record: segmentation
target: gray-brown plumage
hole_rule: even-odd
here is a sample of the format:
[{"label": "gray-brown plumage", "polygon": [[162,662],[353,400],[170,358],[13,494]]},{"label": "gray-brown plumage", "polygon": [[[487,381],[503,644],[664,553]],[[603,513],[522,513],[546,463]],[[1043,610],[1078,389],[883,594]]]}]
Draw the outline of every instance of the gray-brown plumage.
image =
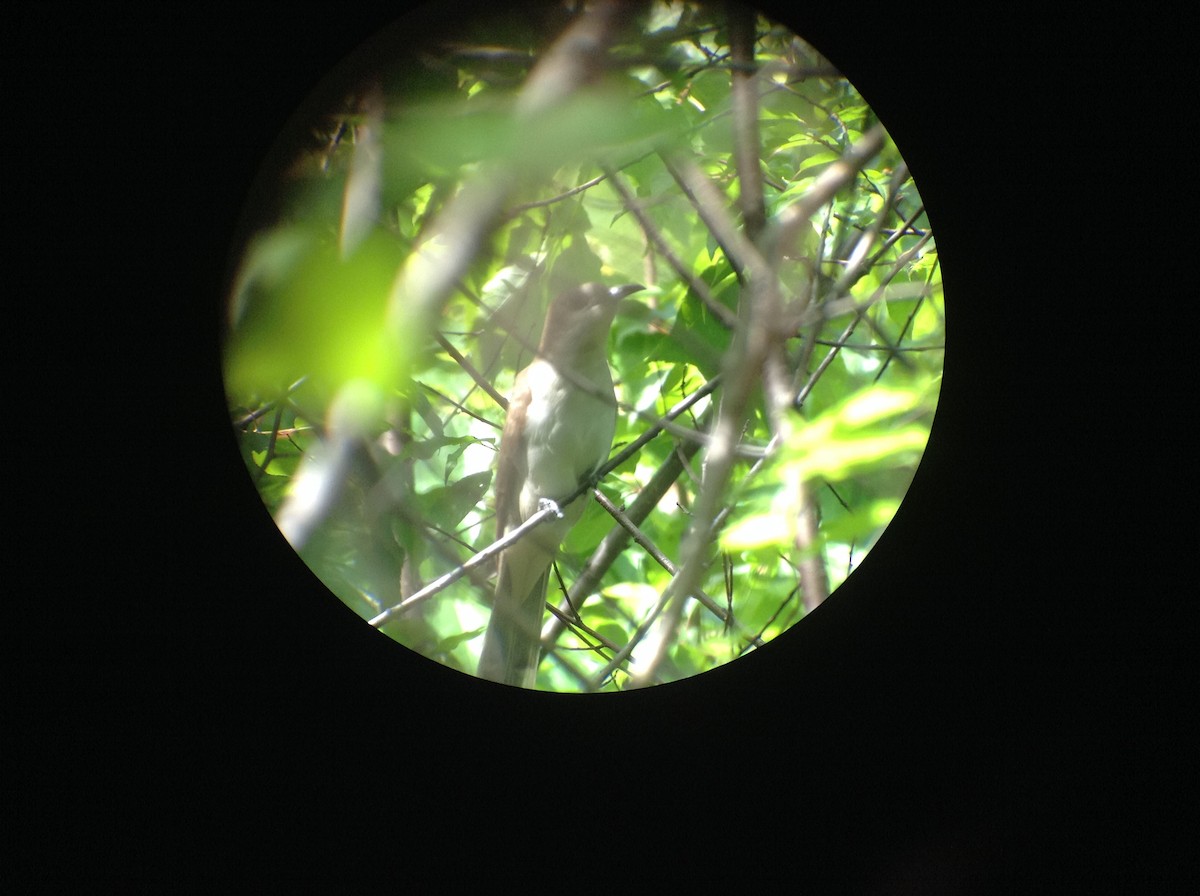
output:
[{"label": "gray-brown plumage", "polygon": [[[497,539],[536,512],[541,499],[559,500],[566,497],[607,459],[615,429],[616,407],[606,350],[608,333],[620,299],[644,287],[633,285],[608,288],[593,282],[560,294],[549,306],[536,358],[515,377],[500,445],[495,488]],[[503,683],[533,688],[539,659],[540,637],[550,567],[562,539],[583,513],[584,499],[563,508],[564,517],[538,526],[500,554],[492,611],[478,666],[479,676]]]}]

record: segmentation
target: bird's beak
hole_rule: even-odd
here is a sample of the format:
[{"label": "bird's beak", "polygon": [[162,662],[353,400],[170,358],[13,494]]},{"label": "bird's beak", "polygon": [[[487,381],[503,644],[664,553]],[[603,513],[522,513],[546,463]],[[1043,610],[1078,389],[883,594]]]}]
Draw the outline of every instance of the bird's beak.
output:
[{"label": "bird's beak", "polygon": [[614,301],[619,301],[631,294],[646,289],[642,284],[630,284],[610,288],[609,293]]}]

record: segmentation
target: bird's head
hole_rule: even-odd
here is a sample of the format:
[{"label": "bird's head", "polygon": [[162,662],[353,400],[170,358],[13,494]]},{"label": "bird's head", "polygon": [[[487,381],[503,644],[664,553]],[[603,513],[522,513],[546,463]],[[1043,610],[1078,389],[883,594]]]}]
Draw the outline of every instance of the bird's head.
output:
[{"label": "bird's head", "polygon": [[576,350],[603,349],[617,309],[622,299],[645,288],[640,283],[609,287],[593,281],[559,294],[549,305],[538,354],[552,356],[572,346]]}]

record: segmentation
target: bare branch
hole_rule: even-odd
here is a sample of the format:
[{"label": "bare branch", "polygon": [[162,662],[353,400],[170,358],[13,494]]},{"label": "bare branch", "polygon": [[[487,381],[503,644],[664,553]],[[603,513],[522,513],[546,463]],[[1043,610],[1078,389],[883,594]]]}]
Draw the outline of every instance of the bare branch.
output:
[{"label": "bare branch", "polygon": [[643,231],[672,268],[689,286],[705,305],[726,328],[732,327],[736,319],[734,314],[713,296],[707,285],[695,275],[690,266],[684,263],[673,251],[658,228],[644,211],[640,203],[613,169],[605,167],[605,172],[613,189],[617,192],[625,206],[638,221]]},{"label": "bare branch", "polygon": [[[523,537],[530,531],[548,520],[561,517],[560,507],[566,507],[587,491],[592,490],[597,482],[635,453],[648,441],[664,430],[659,426],[649,429],[633,443],[603,465],[599,470],[566,496],[557,501],[546,500],[543,506],[521,524],[462,563],[449,571],[416,593],[372,618],[370,624],[379,627],[429,599],[480,566]],[[715,381],[710,382],[672,409],[666,417],[678,416],[715,387]],[[664,418],[663,425],[670,421]]]},{"label": "bare branch", "polygon": [[[700,201],[689,184],[689,180],[683,174],[678,163],[668,154],[660,152],[660,157],[665,167],[675,181],[680,190],[689,201],[728,261],[740,280],[743,275],[743,261],[737,250],[723,242],[723,237],[730,229],[726,226],[722,226],[724,222],[713,219],[710,213],[711,203]],[[731,327],[737,318],[730,312],[728,322]]]},{"label": "bare branch", "polygon": [[508,404],[507,398],[499,393],[487,378],[475,368],[473,364],[466,358],[440,333],[436,333],[435,338],[438,343],[465,372],[469,375],[471,379],[503,409],[507,410]]},{"label": "bare branch", "polygon": [[562,518],[562,511],[556,502],[543,500],[541,508],[519,525],[474,555],[461,565],[451,570],[408,598],[380,613],[368,621],[372,626],[379,627],[432,597],[474,569],[479,567],[542,523],[552,518]]},{"label": "bare branch", "polygon": [[758,120],[758,95],[756,87],[755,40],[756,17],[752,9],[737,3],[730,3],[726,6],[732,63],[731,100],[732,106],[734,155],[739,185],[739,205],[747,236],[753,242],[757,241],[765,226],[766,215],[763,197]]},{"label": "bare branch", "polygon": [[881,126],[875,125],[844,153],[842,157],[828,166],[799,201],[791,205],[778,216],[775,237],[770,240],[773,250],[773,269],[778,270],[781,258],[792,246],[800,229],[810,218],[813,213],[832,198],[834,194],[852,179],[862,167],[882,149],[884,141],[884,132]]},{"label": "bare branch", "polygon": [[[778,273],[787,245],[793,242],[801,226],[882,147],[883,131],[877,127],[826,169],[802,198],[782,212],[772,234],[764,234],[772,245],[769,265],[762,262],[755,247],[746,253],[758,257],[755,264],[747,265],[750,275],[739,307],[738,326],[721,368],[726,385],[705,457],[704,475],[693,511],[693,518],[681,548],[682,565],[639,632],[643,638],[659,614],[666,609],[664,646],[681,621],[686,598],[694,594],[710,561],[709,547],[736,456],[735,448],[741,432],[753,390],[757,387],[773,346],[786,337],[791,322],[784,318],[778,284]],[[701,199],[716,192],[705,177],[693,178],[692,188]],[[750,242],[731,229],[730,244]],[[797,501],[804,495],[793,488]],[[813,593],[819,592],[819,583],[813,583]]]},{"label": "bare branch", "polygon": [[668,164],[669,169],[686,187],[685,191],[702,210],[702,218],[718,243],[726,253],[736,270],[756,276],[758,272],[767,272],[767,262],[754,244],[736,226],[725,206],[725,199],[713,183],[695,163],[684,159],[672,159]]},{"label": "bare branch", "polygon": [[[413,347],[412,333],[428,333],[441,308],[484,245],[487,237],[501,218],[505,202],[515,186],[518,175],[515,162],[498,162],[488,165],[463,185],[434,221],[424,241],[416,247],[398,273],[388,300],[387,323],[398,344],[402,370],[410,364]],[[614,0],[601,0],[589,5],[536,64],[517,98],[515,108],[516,120],[528,123],[565,102],[601,71],[604,55],[620,20],[621,4]]]}]

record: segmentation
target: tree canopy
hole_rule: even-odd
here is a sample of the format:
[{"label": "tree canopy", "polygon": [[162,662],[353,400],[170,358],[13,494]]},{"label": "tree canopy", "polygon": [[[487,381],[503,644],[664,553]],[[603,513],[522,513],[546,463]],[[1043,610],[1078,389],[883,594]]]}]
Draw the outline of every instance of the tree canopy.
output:
[{"label": "tree canopy", "polygon": [[648,289],[624,301],[608,346],[619,402],[613,456],[555,565],[538,687],[564,691],[616,690],[695,676],[771,641],[818,605],[860,564],[898,508],[924,450],[937,402],[945,327],[940,271],[926,211],[901,155],[871,108],[829,61],[785,27],[735,5],[594,2],[531,5],[526,15],[500,14],[431,26],[419,16],[351,62],[299,113],[256,193],[230,294],[225,369],[230,408],[248,470],[266,505],[302,558],[338,598],[397,642],[454,668],[473,672],[488,614],[493,556],[462,566],[493,541],[491,480],[507,388],[533,351],[549,297],[579,282],[642,283]]}]

